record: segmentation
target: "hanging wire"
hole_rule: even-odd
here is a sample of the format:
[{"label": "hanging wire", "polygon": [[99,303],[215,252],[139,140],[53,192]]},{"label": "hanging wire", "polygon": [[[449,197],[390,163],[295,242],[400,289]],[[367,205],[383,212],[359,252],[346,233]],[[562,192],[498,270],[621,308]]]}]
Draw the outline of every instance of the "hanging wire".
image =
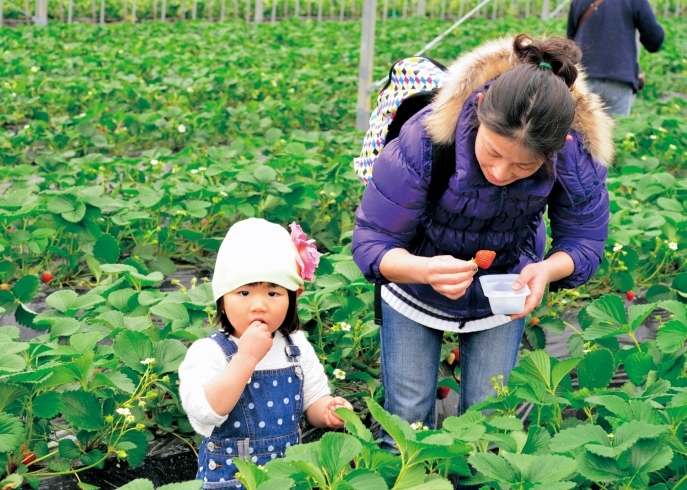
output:
[{"label": "hanging wire", "polygon": [[[420,56],[440,42],[444,38],[464,22],[485,5],[493,0],[484,0],[441,34],[434,39],[419,51],[413,55],[415,57]],[[375,82],[368,88],[368,92],[371,93],[384,84],[389,79],[386,76],[380,79]]]}]

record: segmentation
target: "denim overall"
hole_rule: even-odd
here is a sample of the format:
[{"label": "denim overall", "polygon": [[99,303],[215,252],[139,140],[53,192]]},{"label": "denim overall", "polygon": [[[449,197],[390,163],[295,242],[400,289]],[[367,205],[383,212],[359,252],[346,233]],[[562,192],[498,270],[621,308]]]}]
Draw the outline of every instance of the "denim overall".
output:
[{"label": "denim overall", "polygon": [[[214,429],[211,435],[202,441],[199,452],[198,470],[196,478],[204,480],[204,489],[243,488],[239,480],[234,478],[237,468],[233,463],[233,458],[250,458],[256,465],[263,465],[273,459],[284,456],[284,451],[290,446],[300,443],[299,421],[303,410],[303,373],[299,362],[300,350],[286,334],[285,354],[292,365],[288,368],[255,371],[235,406],[224,423]],[[238,350],[237,346],[220,331],[209,336],[221,346],[229,363]]]}]

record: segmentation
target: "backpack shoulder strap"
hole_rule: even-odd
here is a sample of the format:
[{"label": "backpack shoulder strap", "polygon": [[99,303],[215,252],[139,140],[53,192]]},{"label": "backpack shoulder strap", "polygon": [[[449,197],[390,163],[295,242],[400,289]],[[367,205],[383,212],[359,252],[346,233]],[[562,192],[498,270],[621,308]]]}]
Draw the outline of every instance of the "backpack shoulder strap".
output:
[{"label": "backpack shoulder strap", "polygon": [[432,144],[432,171],[428,191],[427,201],[429,209],[433,208],[448,188],[449,181],[455,172],[455,164],[456,158],[455,143],[449,144]]},{"label": "backpack shoulder strap", "polygon": [[[455,172],[455,164],[456,158],[455,143],[444,145],[432,144],[432,170],[427,197],[427,211],[430,212],[437,205],[439,200],[448,188],[449,180]],[[374,323],[378,325],[382,325],[382,311],[381,284],[374,284]],[[425,228],[418,225],[416,235],[411,242],[421,243],[424,238]]]}]

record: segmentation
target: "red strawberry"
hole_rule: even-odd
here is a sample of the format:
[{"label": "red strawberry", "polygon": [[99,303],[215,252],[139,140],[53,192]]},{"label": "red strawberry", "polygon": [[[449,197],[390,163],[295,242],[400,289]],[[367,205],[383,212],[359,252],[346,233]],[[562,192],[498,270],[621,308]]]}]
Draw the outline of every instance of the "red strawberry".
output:
[{"label": "red strawberry", "polygon": [[633,291],[629,291],[626,293],[626,297],[628,301],[632,302],[635,298],[635,294]]},{"label": "red strawberry", "polygon": [[452,353],[455,355],[455,361],[458,362],[460,361],[460,350],[457,346]]},{"label": "red strawberry", "polygon": [[539,318],[535,317],[532,317],[530,320],[529,324],[533,326],[537,326],[541,323],[540,322]]},{"label": "red strawberry", "polygon": [[41,279],[43,283],[48,284],[50,283],[53,278],[54,277],[52,273],[48,271],[46,271],[41,274]]},{"label": "red strawberry", "polygon": [[200,223],[201,223],[201,226],[205,226],[207,223],[207,219],[205,218],[203,218]]},{"label": "red strawberry", "polygon": [[496,252],[488,250],[479,250],[476,254],[474,259],[471,260],[476,263],[478,267],[484,269],[488,269],[491,265],[496,256]]},{"label": "red strawberry", "polygon": [[27,465],[31,463],[37,459],[35,455],[32,451],[28,451],[23,454],[22,463],[22,464]]},{"label": "red strawberry", "polygon": [[444,399],[449,395],[450,389],[450,388],[444,386],[440,386],[437,390],[437,399]]}]

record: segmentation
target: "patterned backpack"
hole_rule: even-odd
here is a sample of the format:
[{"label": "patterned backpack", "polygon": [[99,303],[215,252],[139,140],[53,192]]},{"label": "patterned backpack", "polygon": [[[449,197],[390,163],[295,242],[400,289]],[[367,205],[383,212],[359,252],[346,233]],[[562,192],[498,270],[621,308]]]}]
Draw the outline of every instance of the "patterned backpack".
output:
[{"label": "patterned backpack", "polygon": [[446,67],[440,63],[431,59],[422,57],[413,57],[400,60],[392,66],[387,83],[383,87],[377,99],[377,106],[371,115],[369,122],[369,128],[365,136],[361,154],[359,158],[354,159],[355,172],[365,184],[372,178],[374,162],[386,144],[398,136],[403,124],[415,114],[431,102],[437,90],[443,86],[443,81],[445,77]]},{"label": "patterned backpack", "polygon": [[[377,106],[370,118],[370,125],[365,137],[360,158],[354,159],[354,167],[357,174],[366,185],[372,178],[374,163],[384,146],[399,135],[403,124],[418,112],[431,103],[435,94],[443,85],[446,69],[444,65],[428,58],[413,57],[401,60],[391,68],[388,80],[378,97]],[[432,210],[448,187],[448,183],[455,170],[455,144],[440,145],[432,144],[432,169],[427,198],[427,212]],[[382,320],[381,286],[376,284],[374,290],[374,322],[381,326]],[[424,230],[419,225],[416,235],[409,245],[409,250],[422,241]]]}]

